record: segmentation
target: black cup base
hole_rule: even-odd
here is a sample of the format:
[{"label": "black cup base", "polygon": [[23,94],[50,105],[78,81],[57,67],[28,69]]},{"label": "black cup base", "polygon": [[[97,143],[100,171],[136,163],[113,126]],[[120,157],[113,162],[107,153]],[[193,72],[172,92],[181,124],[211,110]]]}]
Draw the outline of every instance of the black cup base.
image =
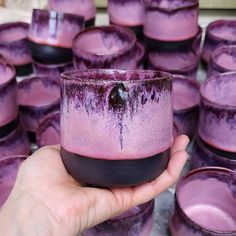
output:
[{"label": "black cup base", "polygon": [[71,153],[62,148],[61,151],[62,159],[67,170],[75,179],[81,183],[91,186],[108,188],[113,187],[123,187],[136,186],[150,181],[154,179],[160,175],[167,167],[169,161],[170,153],[170,149],[156,155],[146,158],[138,160],[110,160],[96,159],[78,155],[78,154]]},{"label": "black cup base", "polygon": [[144,36],[144,39],[146,47],[150,50],[155,51],[155,50],[162,51],[188,51],[192,49],[192,46],[194,41],[194,37],[181,41],[161,41]]},{"label": "black cup base", "polygon": [[16,129],[19,123],[19,116],[16,117],[16,118],[3,126],[0,127],[0,139],[6,136],[12,132],[12,131]]},{"label": "black cup base", "polygon": [[40,63],[47,64],[57,64],[71,62],[73,59],[73,53],[71,48],[58,47],[49,45],[40,44],[30,41],[28,41],[29,48],[31,52],[32,56],[34,60]]},{"label": "black cup base", "polygon": [[28,64],[24,65],[18,66],[13,66],[15,67],[17,76],[25,76],[29,75],[33,73],[33,69],[32,64]]},{"label": "black cup base", "polygon": [[86,21],[85,22],[85,28],[89,28],[95,26],[95,18],[91,18],[93,19],[90,19]]}]

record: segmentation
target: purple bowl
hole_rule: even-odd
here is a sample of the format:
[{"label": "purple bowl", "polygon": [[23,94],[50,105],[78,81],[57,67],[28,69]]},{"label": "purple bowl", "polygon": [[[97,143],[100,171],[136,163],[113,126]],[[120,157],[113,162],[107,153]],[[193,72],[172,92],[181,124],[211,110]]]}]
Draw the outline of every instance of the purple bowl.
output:
[{"label": "purple bowl", "polygon": [[22,163],[27,157],[28,156],[9,156],[2,159],[0,161],[0,205],[0,209],[6,201],[14,185],[17,175],[19,169]]},{"label": "purple bowl", "polygon": [[201,98],[200,116],[199,123],[199,135],[205,142],[211,146],[226,152],[236,152],[236,98],[235,94],[236,84],[236,72],[228,72],[223,74],[217,75],[212,77],[208,80],[202,85],[200,90]]},{"label": "purple bowl", "polygon": [[89,70],[84,71],[70,72],[63,73],[61,79],[62,89],[61,112],[61,135],[62,157],[65,165],[68,171],[75,179],[93,186],[109,187],[134,186],[151,180],[157,177],[166,169],[169,159],[169,152],[173,139],[172,82],[171,75],[163,72],[147,71]]},{"label": "purple bowl", "polygon": [[84,18],[81,16],[74,15],[52,11],[33,9],[32,22],[30,27],[29,34],[28,38],[29,40],[28,44],[34,60],[41,63],[46,64],[57,64],[64,63],[72,61],[73,57],[72,48],[72,43],[75,36],[77,34],[84,28]]},{"label": "purple bowl", "polygon": [[104,222],[82,233],[82,236],[119,236],[123,235],[128,236],[150,236],[153,225],[154,200],[151,201],[133,208],[125,213],[117,217]]},{"label": "purple bowl", "polygon": [[208,68],[208,78],[215,75],[231,71],[236,71],[236,45],[229,45],[227,46],[221,46],[216,49],[212,54],[210,62]]},{"label": "purple bowl", "polygon": [[16,96],[16,73],[14,67],[13,67],[1,58],[0,59],[0,112],[0,136],[2,136],[1,133],[4,129],[10,130],[7,128],[10,128],[12,121],[13,121],[17,118],[18,114],[18,108]]},{"label": "purple bowl", "polygon": [[47,77],[40,76],[36,76],[29,78],[22,81],[18,84],[18,102],[20,106],[20,109],[22,121],[27,131],[30,132],[35,133],[38,128],[39,122],[41,119],[51,112],[59,110],[60,100],[60,88],[59,83]]},{"label": "purple bowl", "polygon": [[192,80],[196,80],[198,67],[199,59],[197,55],[192,51],[186,52],[180,51],[182,52],[173,52],[155,51],[151,51],[148,56],[148,67],[149,69],[153,69],[161,71],[166,71],[172,74],[176,74],[185,76],[189,79]]},{"label": "purple bowl", "polygon": [[144,69],[145,53],[145,49],[143,45],[139,42],[137,42],[136,45],[136,50],[135,48],[136,53],[137,69],[141,70]]},{"label": "purple bowl", "polygon": [[144,34],[146,38],[148,43],[147,45],[157,47],[163,49],[173,50],[176,49],[180,50],[180,49],[188,47],[193,41],[198,32],[198,25],[199,5],[198,0],[182,0],[176,1],[168,0],[166,1],[155,0],[151,1],[146,1],[146,17],[144,25]]},{"label": "purple bowl", "polygon": [[176,198],[175,211],[170,223],[171,236],[232,236],[236,235],[236,213],[235,209],[236,203],[236,196],[235,192],[236,186],[236,173],[228,169],[214,167],[202,168],[191,172],[178,183],[176,191]]},{"label": "purple bowl", "polygon": [[39,63],[35,61],[33,63],[33,67],[35,75],[42,75],[47,76],[51,79],[58,81],[60,81],[60,77],[61,73],[63,73],[69,71],[73,71],[74,69],[74,67],[73,62],[66,63],[60,64],[45,64]]},{"label": "purple bowl", "polygon": [[133,32],[123,27],[115,26],[103,26],[101,27],[96,27],[85,30],[77,35],[74,41],[73,45],[74,59],[75,67],[80,70],[89,69],[137,69],[137,63],[135,51],[136,38]]},{"label": "purple bowl", "polygon": [[49,0],[48,3],[48,9],[60,12],[66,13],[83,16],[85,20],[85,25],[86,27],[90,27],[94,26],[95,22],[96,14],[96,8],[94,0]]},{"label": "purple bowl", "polygon": [[236,171],[236,154],[229,156],[228,153],[223,152],[215,149],[207,144],[198,137],[196,137],[193,143],[193,147],[191,153],[191,159],[190,161],[191,169],[194,169],[202,167],[213,166],[223,167],[231,169],[235,171]]},{"label": "purple bowl", "polygon": [[203,50],[202,56],[202,60],[207,64],[209,63],[211,56],[212,52],[219,46],[223,45],[236,44],[236,35],[235,31],[236,25],[236,20],[217,20],[219,21],[215,21],[208,25],[206,32],[205,40]]},{"label": "purple bowl", "polygon": [[190,136],[188,137],[192,137],[194,136],[197,129],[198,124],[199,112],[199,104],[200,102],[199,87],[197,83],[193,81],[187,79],[186,77],[182,76],[174,75],[173,84],[173,103],[174,117],[174,121],[179,130],[179,134],[184,134]]},{"label": "purple bowl", "polygon": [[21,124],[19,124],[18,127],[9,134],[6,136],[0,139],[0,159],[2,159],[4,157],[14,155],[29,155],[30,153],[30,144],[26,133]]},{"label": "purple bowl", "polygon": [[60,112],[54,112],[47,115],[47,116],[40,121],[39,126],[36,133],[36,141],[38,146],[41,147],[51,145],[55,145],[60,143]]},{"label": "purple bowl", "polygon": [[22,22],[14,22],[12,23],[8,23],[0,25],[0,55],[1,55],[11,64],[16,68],[17,75],[20,76],[27,75],[32,73],[31,56],[27,46],[27,39],[29,28],[29,24]]}]

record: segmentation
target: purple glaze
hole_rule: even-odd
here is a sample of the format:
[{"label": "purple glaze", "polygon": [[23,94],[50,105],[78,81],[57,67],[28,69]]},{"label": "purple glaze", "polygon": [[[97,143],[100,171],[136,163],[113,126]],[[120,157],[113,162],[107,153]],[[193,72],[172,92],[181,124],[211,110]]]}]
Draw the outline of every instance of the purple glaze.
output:
[{"label": "purple glaze", "polygon": [[203,31],[201,27],[199,25],[198,30],[198,34],[196,35],[192,44],[191,50],[193,50],[199,58],[201,57],[201,53],[202,37]]},{"label": "purple glaze", "polygon": [[214,76],[203,84],[200,91],[201,95],[201,106],[200,110],[199,131],[199,136],[208,144],[214,147],[224,151],[231,152],[236,152],[236,98],[235,94],[236,84],[236,72],[229,72]]},{"label": "purple glaze", "polygon": [[179,131],[177,126],[174,122],[173,131],[173,135],[174,139],[179,135]]},{"label": "purple glaze", "polygon": [[145,5],[143,0],[125,0],[127,1],[119,0],[109,0],[108,3],[108,10],[110,22],[114,23],[115,24],[128,27],[141,26],[144,24],[145,14]]},{"label": "purple glaze", "polygon": [[34,62],[33,64],[34,72],[37,75],[42,75],[47,76],[51,79],[58,81],[60,80],[60,76],[62,72],[63,73],[69,71],[73,71],[74,69],[73,62],[66,63],[60,64],[45,64],[39,63],[35,61]]},{"label": "purple glaze", "polygon": [[21,66],[29,64],[31,64],[31,56],[27,46],[27,39],[29,27],[29,24],[21,22],[15,22],[11,23],[8,23],[0,25],[0,55],[1,55],[11,64],[15,66]]},{"label": "purple glaze", "polygon": [[235,155],[230,157],[229,158],[228,153],[223,153],[225,152],[218,153],[206,144],[198,137],[196,137],[193,143],[193,148],[192,148],[190,164],[192,169],[201,168],[199,167],[215,166],[228,168],[233,170],[236,171],[236,153],[233,154]]},{"label": "purple glaze", "polygon": [[208,68],[208,78],[209,78],[214,75],[220,74],[226,72],[232,71],[236,71],[236,45],[231,45],[227,46],[221,46],[216,49],[212,54],[210,62]]},{"label": "purple glaze", "polygon": [[104,222],[90,229],[83,232],[82,236],[119,236],[123,235],[128,236],[150,236],[153,225],[154,200],[151,201],[146,203],[135,207],[123,214],[117,217]]},{"label": "purple glaze", "polygon": [[26,156],[9,156],[0,160],[0,194],[0,208],[1,208],[7,199],[12,189],[15,182],[18,171],[22,162],[28,157]]},{"label": "purple glaze", "polygon": [[179,134],[185,134],[189,136],[189,137],[193,137],[197,128],[198,124],[199,108],[200,99],[199,92],[199,88],[198,84],[193,81],[188,80],[187,77],[182,76],[174,75],[173,84],[173,103],[174,117],[174,121],[178,128],[179,132]]},{"label": "purple glaze", "polygon": [[38,146],[41,147],[49,145],[55,145],[60,143],[60,112],[54,112],[47,115],[47,116],[40,121],[39,126],[36,133],[36,141]]},{"label": "purple glaze", "polygon": [[236,24],[236,20],[219,20],[213,22],[208,25],[206,32],[205,40],[203,49],[202,58],[204,62],[208,64],[210,60],[212,52],[219,46],[224,45],[236,44],[236,34],[235,30]]},{"label": "purple glaze", "polygon": [[198,65],[199,60],[197,55],[192,51],[186,52],[171,52],[157,51],[153,51],[149,53],[148,60],[149,68],[161,71],[166,71],[172,74],[176,74],[186,76],[188,79],[195,80],[197,75]]},{"label": "purple glaze", "polygon": [[18,102],[20,106],[20,109],[22,121],[28,132],[29,131],[34,132],[37,130],[39,122],[43,117],[51,112],[59,110],[60,96],[60,88],[58,82],[54,81],[46,77],[40,76],[35,76],[29,78],[22,81],[18,84]]},{"label": "purple glaze", "polygon": [[198,16],[199,12],[198,5],[198,0],[188,0],[190,1],[182,0],[162,0],[164,1],[156,0],[151,1],[146,1],[146,17],[144,27],[144,34],[146,37],[160,41],[165,41],[170,42],[181,41],[192,38],[197,34],[198,30]]},{"label": "purple glaze", "polygon": [[9,134],[6,136],[0,139],[0,159],[2,159],[4,157],[14,155],[29,155],[30,153],[30,144],[27,135],[21,125],[20,123],[18,126],[18,127]]},{"label": "purple glaze", "polygon": [[[90,160],[107,161],[117,161],[117,165],[126,160],[141,160],[148,161],[149,157],[165,152],[170,148],[173,138],[173,123],[171,74],[165,73],[161,73],[153,71],[129,71],[107,70],[88,70],[68,73],[64,73],[61,80],[62,86],[61,115],[61,142],[62,148],[68,152],[85,157]],[[68,155],[64,154],[64,161],[68,161]],[[160,164],[161,170],[166,168],[165,164]],[[155,174],[161,174],[157,170],[159,167],[155,167]],[[73,176],[77,174],[76,169],[72,172]],[[119,176],[119,169],[117,169],[117,174]],[[136,175],[132,173],[134,179]],[[103,174],[109,174],[109,171]],[[147,123],[147,116],[149,119]]]},{"label": "purple glaze", "polygon": [[135,52],[136,38],[133,32],[128,29],[122,27],[116,26],[103,26],[101,27],[96,27],[88,29],[78,34],[74,40],[73,47],[75,66],[79,70],[96,68],[97,69],[136,69],[137,65],[136,57]]},{"label": "purple glaze", "polygon": [[137,67],[137,69],[141,69],[140,70],[144,69],[144,65],[145,53],[145,49],[143,45],[139,42],[137,42],[136,45],[136,50],[135,48],[136,53]]},{"label": "purple glaze", "polygon": [[95,18],[96,14],[96,8],[94,0],[49,0],[48,3],[48,9],[51,10],[77,15],[83,16],[85,19],[85,21],[88,21]]},{"label": "purple glaze", "polygon": [[4,126],[16,118],[18,114],[18,108],[16,96],[16,73],[14,68],[9,64],[1,58],[0,59],[0,112],[0,127]]},{"label": "purple glaze", "polygon": [[188,175],[181,180],[177,186],[176,193],[176,204],[175,211],[170,224],[171,234],[173,236],[181,236],[185,235],[192,236],[218,236],[222,235],[227,236],[231,236],[236,235],[236,213],[235,209],[236,201],[236,173],[228,169],[213,167],[207,168],[198,169],[189,173]]}]

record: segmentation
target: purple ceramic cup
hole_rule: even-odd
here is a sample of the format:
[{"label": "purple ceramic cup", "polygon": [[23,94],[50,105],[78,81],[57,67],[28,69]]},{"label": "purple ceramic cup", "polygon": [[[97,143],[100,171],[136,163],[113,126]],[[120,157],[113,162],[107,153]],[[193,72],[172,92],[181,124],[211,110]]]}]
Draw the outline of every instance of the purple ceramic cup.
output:
[{"label": "purple ceramic cup", "polygon": [[108,8],[109,20],[111,24],[113,24],[127,27],[131,29],[136,33],[137,37],[142,36],[143,32],[143,26],[145,18],[145,5],[143,0],[125,0],[127,1],[121,0],[109,0],[108,3]]},{"label": "purple ceramic cup", "polygon": [[75,36],[77,34],[84,28],[84,18],[81,16],[74,15],[52,11],[33,9],[32,22],[30,27],[28,39],[29,39],[29,46],[33,59],[38,62],[46,64],[55,64],[66,63],[72,61],[73,57],[72,49],[72,43]]},{"label": "purple ceramic cup", "polygon": [[169,159],[169,152],[173,139],[172,82],[172,78],[170,74],[162,72],[140,70],[136,71],[108,70],[84,70],[86,71],[68,72],[62,74],[61,79],[62,88],[61,111],[61,135],[62,157],[65,165],[68,171],[76,180],[93,186],[108,187],[134,186],[154,179],[158,176],[166,169]]},{"label": "purple ceramic cup", "polygon": [[216,49],[212,54],[210,62],[208,68],[208,78],[215,75],[231,71],[236,71],[236,45],[230,45],[228,46],[221,46]]},{"label": "purple ceramic cup", "polygon": [[82,236],[118,236],[122,235],[129,236],[150,236],[153,225],[154,200],[151,201],[146,203],[135,207],[121,215],[117,217],[104,222],[82,233]]},{"label": "purple ceramic cup", "polygon": [[47,116],[40,121],[39,126],[36,133],[36,142],[39,147],[41,147],[51,145],[55,145],[60,143],[60,112],[54,112],[47,115]]},{"label": "purple ceramic cup", "polygon": [[17,175],[19,169],[22,163],[27,157],[28,156],[9,156],[0,160],[0,205],[0,209],[6,201],[14,185]]},{"label": "purple ceramic cup", "polygon": [[202,167],[213,166],[223,167],[231,169],[235,171],[236,171],[236,155],[235,153],[230,156],[226,153],[224,152],[220,152],[207,144],[203,141],[197,136],[194,141],[191,153],[191,157],[190,161],[191,169],[194,169]]},{"label": "purple ceramic cup", "polygon": [[189,79],[192,80],[196,80],[198,67],[199,59],[195,52],[191,51],[187,52],[181,51],[182,52],[151,51],[148,56],[148,67],[149,69],[153,69],[161,71],[166,71],[172,74],[176,74],[185,76]]},{"label": "purple ceramic cup", "polygon": [[47,77],[40,77],[35,76],[21,81],[18,85],[18,102],[20,106],[21,117],[23,124],[28,132],[35,133],[38,128],[39,123],[41,119],[51,112],[59,110],[60,102],[60,88],[59,83]]},{"label": "purple ceramic cup", "polygon": [[192,171],[178,183],[176,191],[176,196],[175,211],[170,223],[171,236],[232,236],[236,235],[236,210],[235,212],[236,198],[235,190],[236,188],[236,173],[228,169],[213,167],[203,168]]},{"label": "purple ceramic cup", "polygon": [[123,27],[115,26],[103,26],[101,27],[96,27],[88,29],[78,34],[74,40],[73,46],[74,58],[75,67],[80,70],[89,69],[137,69],[137,62],[135,50],[136,42],[136,38],[133,32]]},{"label": "purple ceramic cup", "polygon": [[236,84],[236,72],[228,72],[219,75],[213,76],[202,85],[200,90],[201,98],[200,116],[199,123],[199,135],[205,142],[211,146],[223,151],[230,152],[236,152],[236,98],[235,94]]},{"label": "purple ceramic cup", "polygon": [[27,75],[32,73],[31,55],[29,49],[28,51],[27,43],[27,39],[29,28],[29,24],[22,22],[14,22],[12,23],[8,23],[0,25],[0,55],[1,55],[11,64],[15,67],[18,76],[22,76]]},{"label": "purple ceramic cup", "polygon": [[202,58],[203,62],[207,65],[209,63],[211,56],[212,52],[219,46],[223,45],[236,44],[236,35],[235,31],[236,25],[236,20],[219,20],[213,22],[209,24],[206,30],[206,33],[204,45],[202,54]]},{"label": "purple ceramic cup", "polygon": [[198,84],[193,81],[189,80],[186,77],[182,76],[174,75],[173,78],[173,103],[174,117],[174,121],[179,130],[179,134],[183,134],[187,135],[191,138],[194,136],[198,126],[199,110],[200,97]]},{"label": "purple ceramic cup", "polygon": [[1,138],[0,139],[0,159],[2,159],[4,157],[14,155],[29,155],[30,153],[30,143],[28,139],[28,137],[24,129],[23,129],[21,123],[20,125],[19,123],[17,128],[7,135]]},{"label": "purple ceramic cup", "polygon": [[198,5],[199,5],[198,0],[182,0],[176,1],[168,0],[164,1],[156,0],[146,0],[146,16],[144,26],[144,33],[147,42],[147,46],[156,48],[164,50],[178,50],[185,49],[191,45],[194,39],[198,32],[198,16],[199,12]]},{"label": "purple ceramic cup", "polygon": [[14,67],[13,67],[1,58],[0,59],[0,112],[0,138],[6,135],[16,128],[17,124],[16,120],[18,119],[18,108],[16,96],[17,93],[16,88],[17,84],[16,83],[16,73]]},{"label": "purple ceramic cup", "polygon": [[90,27],[95,25],[96,12],[96,8],[94,0],[49,0],[48,3],[48,9],[51,10],[77,15],[83,16],[85,20],[85,27]]},{"label": "purple ceramic cup", "polygon": [[66,63],[60,64],[45,64],[39,63],[35,61],[33,63],[33,67],[35,75],[48,76],[50,80],[51,79],[58,81],[60,81],[60,77],[61,73],[63,73],[69,71],[73,71],[74,69],[74,67],[73,62]]}]

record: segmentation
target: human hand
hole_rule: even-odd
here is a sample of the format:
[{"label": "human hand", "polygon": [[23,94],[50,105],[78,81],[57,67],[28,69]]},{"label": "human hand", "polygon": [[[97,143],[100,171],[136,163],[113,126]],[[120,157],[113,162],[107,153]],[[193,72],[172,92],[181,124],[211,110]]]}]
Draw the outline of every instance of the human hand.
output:
[{"label": "human hand", "polygon": [[24,162],[21,167],[14,187],[11,194],[6,203],[3,207],[0,214],[0,235],[22,235],[57,236],[74,235],[105,221],[126,211],[133,207],[144,203],[154,198],[169,187],[176,182],[187,159],[188,155],[185,149],[189,141],[187,137],[183,135],[176,138],[171,151],[171,158],[169,162],[167,170],[160,176],[153,181],[140,186],[125,188],[101,189],[82,186],[71,177],[67,172],[60,156],[60,150],[59,146],[44,147],[35,153]]}]

